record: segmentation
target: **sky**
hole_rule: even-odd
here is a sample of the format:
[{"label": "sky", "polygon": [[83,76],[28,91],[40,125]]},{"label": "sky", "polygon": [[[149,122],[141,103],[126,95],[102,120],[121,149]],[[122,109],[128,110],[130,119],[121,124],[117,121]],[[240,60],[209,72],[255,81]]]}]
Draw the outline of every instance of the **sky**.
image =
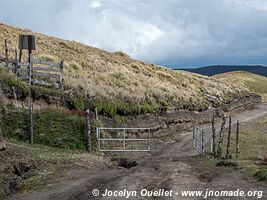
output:
[{"label": "sky", "polygon": [[1,0],[0,15],[0,22],[30,29],[37,32],[65,39],[77,41],[109,51],[124,51],[132,57],[150,63],[158,64],[173,68],[192,67],[221,64],[237,65],[248,64],[260,64],[267,65],[267,0],[261,0],[22,0]]}]

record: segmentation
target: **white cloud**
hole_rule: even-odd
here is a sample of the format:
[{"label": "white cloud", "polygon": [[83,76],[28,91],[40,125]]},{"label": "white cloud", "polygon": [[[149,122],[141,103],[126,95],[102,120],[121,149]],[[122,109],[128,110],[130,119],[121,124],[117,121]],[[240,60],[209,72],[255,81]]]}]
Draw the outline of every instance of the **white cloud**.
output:
[{"label": "white cloud", "polygon": [[262,10],[267,10],[267,4],[266,0],[227,0],[225,1],[229,4],[236,4],[240,6],[248,6],[246,7]]},{"label": "white cloud", "polygon": [[[22,2],[18,0],[2,0],[0,10],[0,21],[32,29],[39,32],[82,42],[111,51],[125,51],[135,58],[154,63],[176,63],[180,65],[194,65],[209,64],[213,62],[229,62],[233,60],[237,62],[254,62],[267,61],[264,57],[267,55],[267,28],[266,24],[267,14],[267,2],[263,0],[204,0],[200,1],[190,0],[96,0],[26,0]],[[23,12],[29,7],[31,11],[26,16]],[[11,11],[17,15],[10,15]]]},{"label": "white cloud", "polygon": [[90,3],[90,7],[94,9],[97,9],[103,6],[103,4],[99,1],[94,1]]}]

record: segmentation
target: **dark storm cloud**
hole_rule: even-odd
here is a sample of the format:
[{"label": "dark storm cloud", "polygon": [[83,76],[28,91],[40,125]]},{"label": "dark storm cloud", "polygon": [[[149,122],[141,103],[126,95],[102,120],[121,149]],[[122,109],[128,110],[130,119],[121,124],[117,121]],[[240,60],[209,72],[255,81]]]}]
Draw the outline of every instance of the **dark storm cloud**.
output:
[{"label": "dark storm cloud", "polygon": [[145,0],[73,0],[2,0],[0,10],[0,21],[10,24],[24,27],[47,34],[78,41],[111,51],[125,51],[134,57],[149,62],[173,65],[190,65],[195,66],[200,65],[222,63],[235,64],[246,63],[250,64],[260,62],[267,64],[265,57],[267,53],[267,28],[265,24],[267,17],[267,3],[263,0],[204,0],[200,1],[192,0]]}]

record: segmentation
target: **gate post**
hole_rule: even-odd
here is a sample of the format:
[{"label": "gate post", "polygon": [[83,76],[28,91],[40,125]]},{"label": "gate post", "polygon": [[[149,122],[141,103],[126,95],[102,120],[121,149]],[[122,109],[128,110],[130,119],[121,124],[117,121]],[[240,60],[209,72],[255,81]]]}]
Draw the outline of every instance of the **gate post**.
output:
[{"label": "gate post", "polygon": [[211,152],[214,157],[216,157],[216,135],[215,120],[215,110],[213,110],[212,121],[212,152]]},{"label": "gate post", "polygon": [[151,138],[151,129],[149,127],[148,138],[148,151],[152,150],[151,149],[151,140],[150,142]]},{"label": "gate post", "polygon": [[204,130],[202,128],[202,132],[201,136],[202,138],[201,137],[202,145],[202,153],[204,156]]},{"label": "gate post", "polygon": [[239,144],[239,120],[237,121],[237,125],[236,140],[236,159],[238,159],[240,154],[240,152],[239,147],[240,149]]},{"label": "gate post", "polygon": [[29,78],[29,88],[30,92],[29,97],[29,136],[30,144],[33,144],[34,143],[34,139],[33,124],[33,103],[32,86],[32,56],[30,52],[29,53],[29,66],[28,70],[29,70],[28,74]]},{"label": "gate post", "polygon": [[90,111],[88,108],[85,110],[86,118],[86,130],[87,128],[86,133],[87,145],[87,149],[88,153],[91,153],[92,149],[91,138],[91,133],[90,120],[89,113],[90,115]]},{"label": "gate post", "polygon": [[231,141],[231,127],[232,123],[231,116],[229,118],[229,123],[228,136],[227,145],[226,152],[226,156],[225,156],[227,160],[231,159],[230,149]]}]

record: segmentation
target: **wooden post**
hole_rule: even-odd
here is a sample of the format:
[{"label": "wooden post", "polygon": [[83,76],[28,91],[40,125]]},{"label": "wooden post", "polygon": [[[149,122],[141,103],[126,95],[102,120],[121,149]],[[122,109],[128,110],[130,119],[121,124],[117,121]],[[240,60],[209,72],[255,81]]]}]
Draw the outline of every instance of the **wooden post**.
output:
[{"label": "wooden post", "polygon": [[219,139],[217,153],[217,157],[220,158],[221,158],[222,154],[222,148],[224,139],[224,135],[223,133],[224,127],[226,123],[226,116],[224,115],[222,119],[221,130],[220,128]]},{"label": "wooden post", "polygon": [[201,139],[202,143],[202,153],[204,156],[205,151],[204,153],[204,130],[202,129]]},{"label": "wooden post", "polygon": [[91,131],[90,122],[90,118],[89,113],[90,115],[90,110],[88,109],[87,108],[85,112],[86,116],[86,126],[87,124],[86,129],[86,133],[87,145],[87,149],[88,153],[91,153],[92,149],[91,136]]},{"label": "wooden post", "polygon": [[59,89],[61,90],[62,94],[61,96],[60,94],[59,105],[57,102],[57,107],[59,107],[59,106],[64,104],[63,99],[64,99],[63,94],[64,90],[63,83],[63,73],[64,61],[61,61],[60,64],[60,78]]},{"label": "wooden post", "polygon": [[14,62],[15,66],[13,67],[15,67],[14,72],[17,76],[18,74],[18,60],[17,49],[15,49],[15,64]]},{"label": "wooden post", "polygon": [[240,154],[239,147],[239,120],[237,121],[237,125],[236,140],[236,159],[238,159]]},{"label": "wooden post", "polygon": [[231,117],[229,117],[229,123],[228,138],[227,145],[226,154],[226,158],[227,160],[231,159],[230,148],[230,146],[231,142],[230,144],[231,140],[231,123],[232,125],[231,121]]},{"label": "wooden post", "polygon": [[5,58],[6,66],[7,68],[9,63],[8,58],[8,53],[7,40],[5,40]]},{"label": "wooden post", "polygon": [[215,121],[215,113],[213,109],[212,124],[212,153],[215,158],[216,155],[216,136]]},{"label": "wooden post", "polygon": [[95,111],[95,118],[97,122],[98,120],[98,110],[96,106]]},{"label": "wooden post", "polygon": [[0,151],[2,151],[6,150],[6,145],[3,138],[2,131],[2,126],[3,128],[2,124],[3,125],[2,123],[3,109],[1,105],[0,110]]},{"label": "wooden post", "polygon": [[22,49],[20,49],[19,54],[19,61],[21,64],[22,58]]},{"label": "wooden post", "polygon": [[64,61],[61,61],[60,64],[60,88],[63,92],[64,87],[63,89],[63,71]]},{"label": "wooden post", "polygon": [[33,144],[34,140],[33,125],[33,108],[32,91],[32,86],[31,88],[32,82],[32,60],[31,53],[29,50],[29,69],[28,67],[29,74],[28,72],[29,78],[29,93],[30,91],[29,96],[29,138],[30,144]]}]

